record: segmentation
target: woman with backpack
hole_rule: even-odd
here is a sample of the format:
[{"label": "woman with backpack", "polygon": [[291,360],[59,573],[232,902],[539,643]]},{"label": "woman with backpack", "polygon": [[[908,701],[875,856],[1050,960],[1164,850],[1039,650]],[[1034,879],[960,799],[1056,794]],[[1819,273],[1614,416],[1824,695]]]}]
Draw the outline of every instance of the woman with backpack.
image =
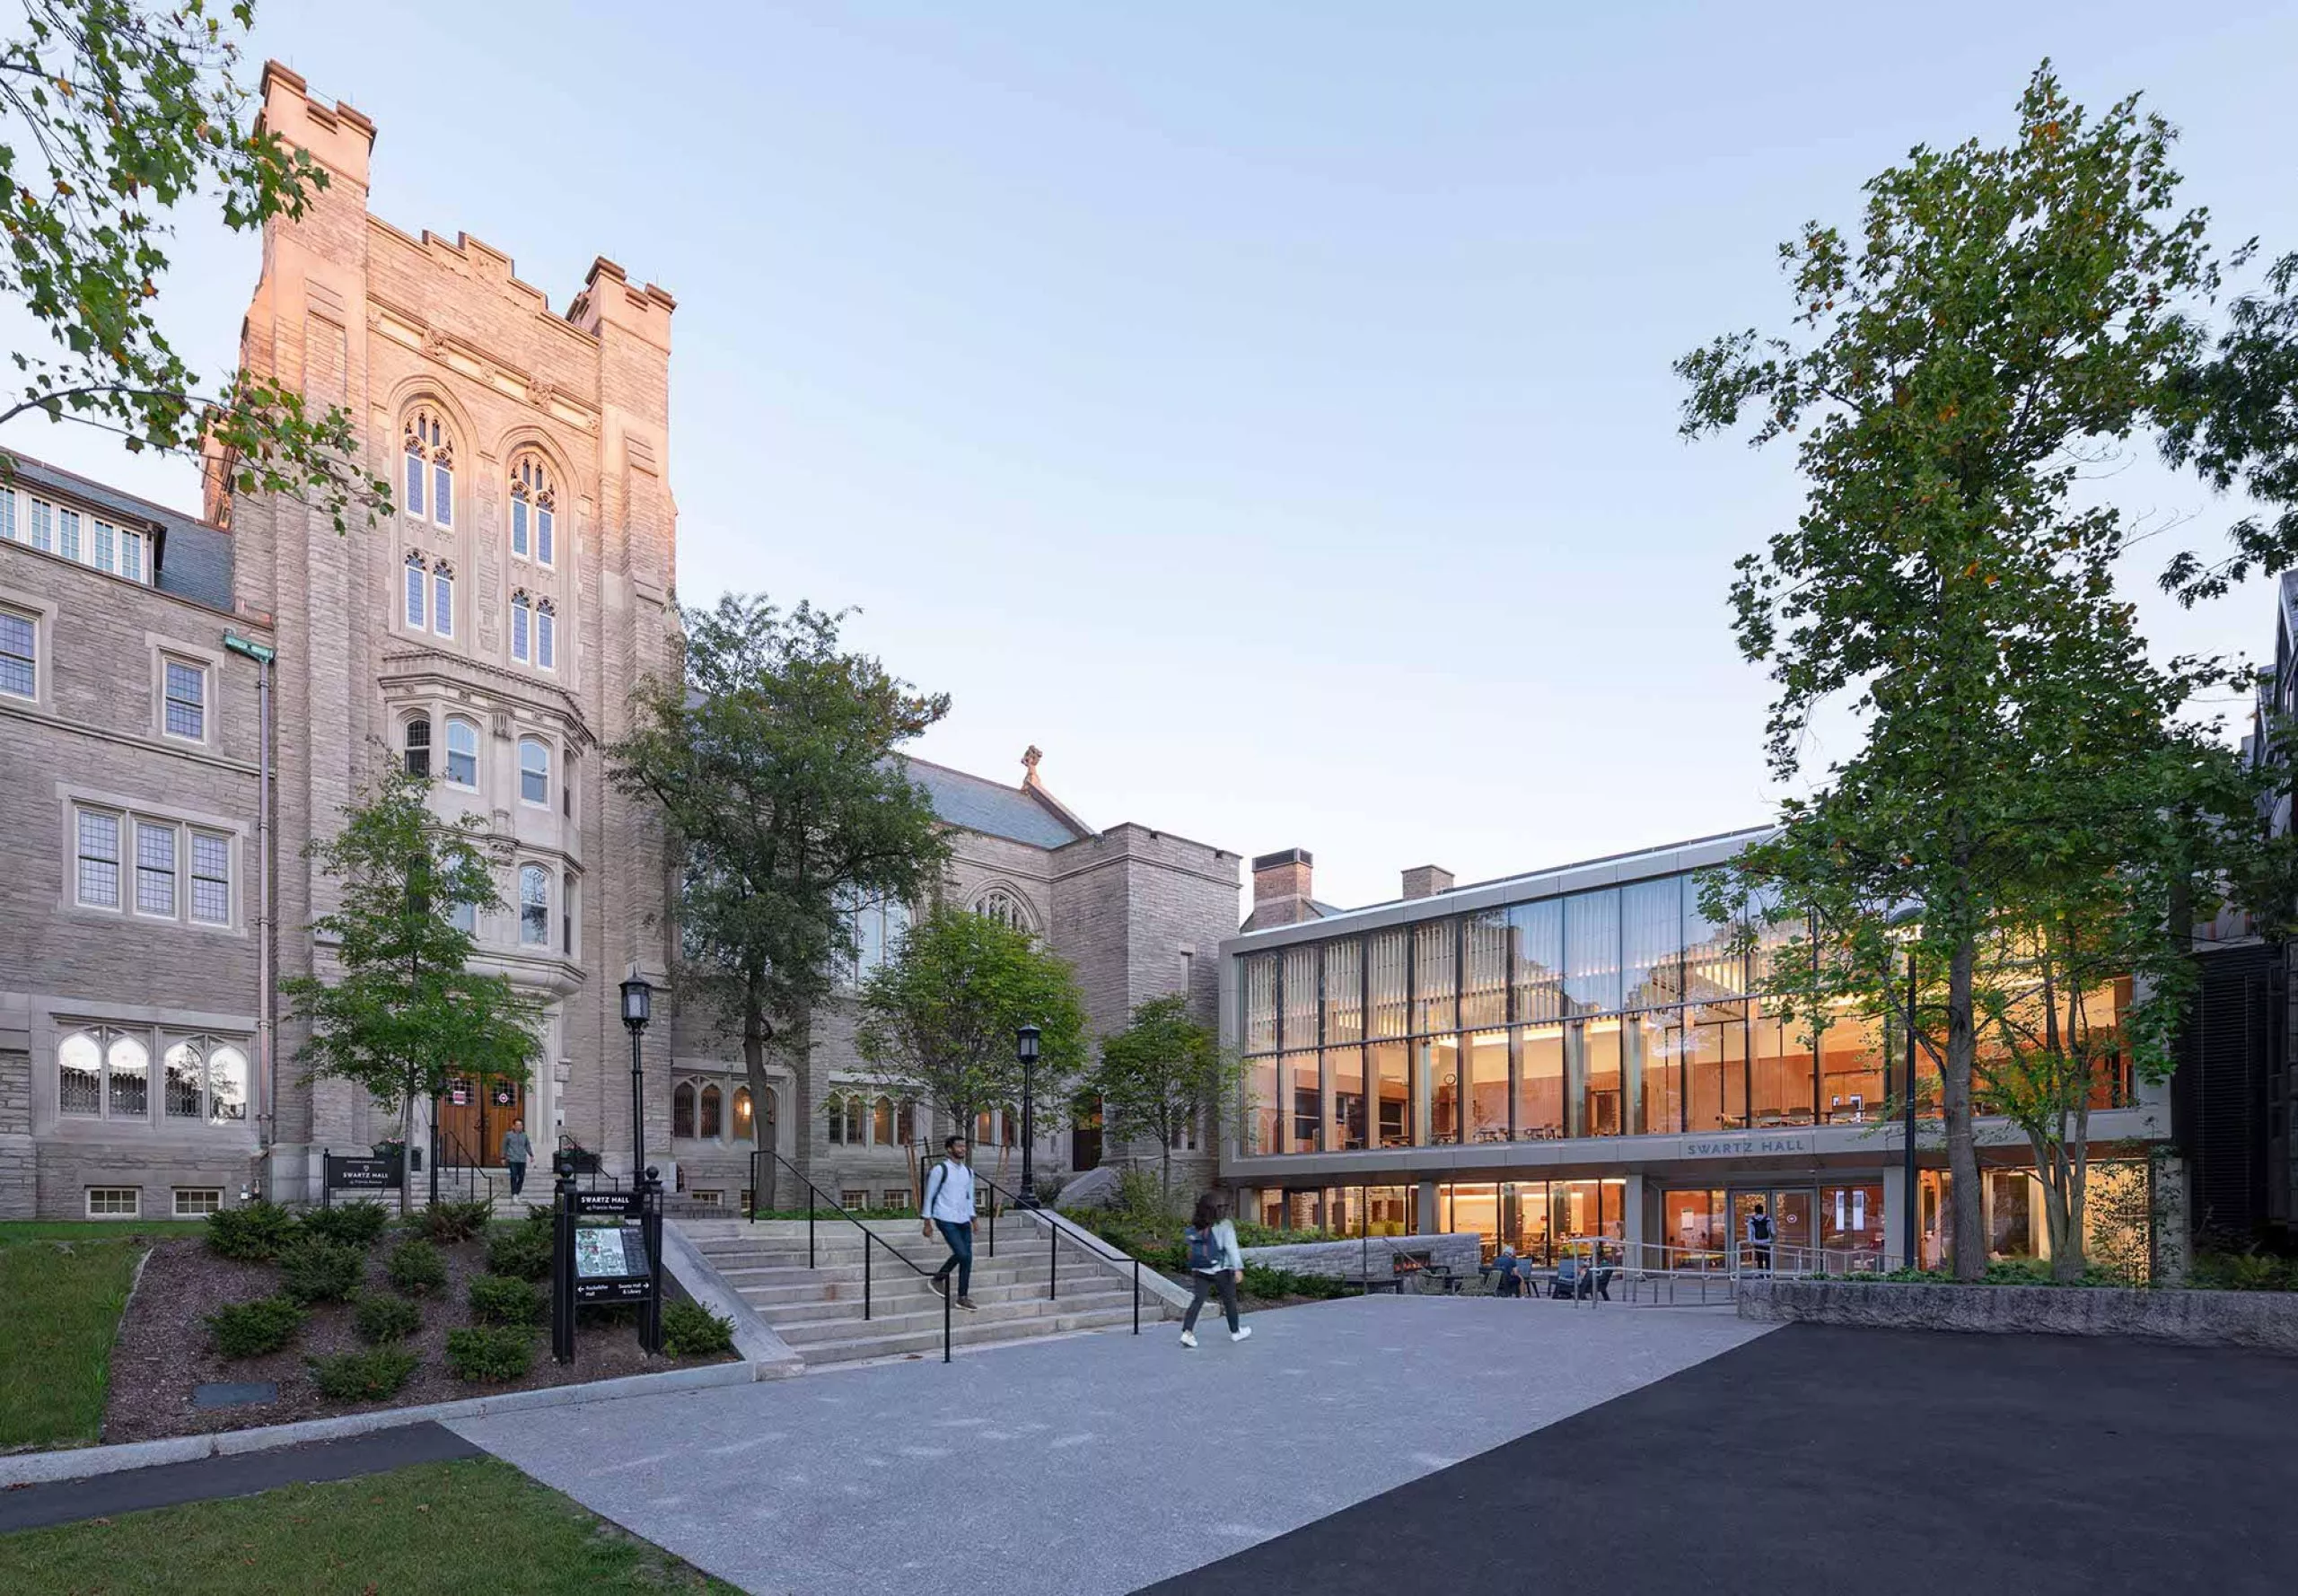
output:
[{"label": "woman with backpack", "polygon": [[1184,1237],[1193,1285],[1192,1300],[1184,1318],[1180,1344],[1187,1348],[1197,1346],[1194,1328],[1209,1293],[1218,1288],[1233,1343],[1251,1337],[1252,1329],[1241,1325],[1236,1293],[1242,1276],[1243,1261],[1233,1225],[1228,1217],[1225,1199],[1218,1192],[1207,1192],[1198,1199]]}]

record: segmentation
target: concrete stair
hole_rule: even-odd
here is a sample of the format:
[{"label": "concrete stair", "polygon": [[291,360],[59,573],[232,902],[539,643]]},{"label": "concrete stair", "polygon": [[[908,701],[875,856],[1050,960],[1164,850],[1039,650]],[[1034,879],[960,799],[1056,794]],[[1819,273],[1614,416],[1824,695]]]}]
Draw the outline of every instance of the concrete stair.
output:
[{"label": "concrete stair", "polygon": [[[880,1357],[938,1355],[943,1346],[943,1303],[925,1278],[948,1256],[939,1239],[922,1239],[916,1221],[872,1222],[868,1280],[869,1318],[864,1319],[864,1245],[856,1224],[840,1220],[817,1221],[813,1265],[809,1267],[805,1223],[680,1218],[681,1227],[726,1282],[811,1367]],[[1049,1244],[1045,1231],[1029,1219],[1008,1216],[998,1222],[993,1258],[987,1220],[978,1224],[971,1296],[976,1311],[953,1310],[950,1320],[952,1344],[969,1347],[1087,1330],[1131,1329],[1135,1307],[1131,1282],[1066,1237],[1060,1240],[1056,1295],[1048,1295]],[[1145,1287],[1139,1305],[1145,1327],[1166,1317],[1165,1302]],[[896,1260],[890,1249],[917,1268]]]}]

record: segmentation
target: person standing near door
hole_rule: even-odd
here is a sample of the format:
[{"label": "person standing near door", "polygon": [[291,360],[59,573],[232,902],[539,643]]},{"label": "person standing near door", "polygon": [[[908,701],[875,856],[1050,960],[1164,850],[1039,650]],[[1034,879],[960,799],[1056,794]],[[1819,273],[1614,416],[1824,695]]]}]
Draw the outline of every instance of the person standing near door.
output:
[{"label": "person standing near door", "polygon": [[945,1138],[945,1159],[928,1174],[922,1208],[922,1234],[930,1238],[937,1226],[950,1251],[950,1258],[930,1279],[933,1288],[945,1296],[949,1295],[949,1276],[954,1268],[957,1276],[955,1306],[972,1311],[976,1307],[969,1296],[973,1250],[973,1223],[976,1209],[975,1181],[968,1162],[969,1144],[963,1136],[952,1135]]},{"label": "person standing near door", "polygon": [[1746,1240],[1753,1253],[1755,1268],[1767,1272],[1771,1267],[1773,1232],[1772,1222],[1761,1202],[1757,1202],[1746,1222]]},{"label": "person standing near door", "polygon": [[512,1128],[504,1135],[502,1144],[502,1158],[509,1174],[512,1197],[515,1199],[521,1195],[528,1166],[531,1159],[531,1144],[524,1129],[522,1118],[514,1118]]}]

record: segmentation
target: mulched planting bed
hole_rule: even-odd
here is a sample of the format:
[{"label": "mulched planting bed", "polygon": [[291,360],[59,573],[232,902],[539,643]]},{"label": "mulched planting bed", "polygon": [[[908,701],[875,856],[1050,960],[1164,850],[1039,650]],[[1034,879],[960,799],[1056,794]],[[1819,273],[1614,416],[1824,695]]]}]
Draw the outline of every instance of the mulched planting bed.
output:
[{"label": "mulched planting bed", "polygon": [[[485,1241],[441,1246],[449,1276],[447,1286],[419,1300],[424,1326],[399,1345],[421,1360],[396,1396],[381,1402],[337,1401],[320,1396],[305,1359],[368,1349],[354,1327],[353,1302],[312,1304],[306,1321],[284,1349],[268,1355],[228,1360],[213,1350],[205,1317],[222,1307],[270,1294],[280,1288],[276,1267],[221,1258],[198,1241],[165,1241],[153,1250],[122,1321],[114,1350],[102,1440],[113,1443],[264,1425],[658,1372],[693,1364],[729,1361],[731,1355],[676,1360],[646,1355],[638,1344],[635,1314],[624,1320],[588,1309],[578,1317],[575,1360],[564,1367],[550,1360],[548,1325],[533,1329],[534,1359],[526,1375],[504,1383],[465,1381],[452,1375],[444,1361],[446,1332],[469,1324],[468,1282],[485,1270]],[[193,1407],[196,1388],[209,1382],[276,1382],[278,1399],[264,1404],[202,1410]],[[366,1255],[366,1290],[387,1293],[384,1263],[401,1232],[389,1232]]]}]

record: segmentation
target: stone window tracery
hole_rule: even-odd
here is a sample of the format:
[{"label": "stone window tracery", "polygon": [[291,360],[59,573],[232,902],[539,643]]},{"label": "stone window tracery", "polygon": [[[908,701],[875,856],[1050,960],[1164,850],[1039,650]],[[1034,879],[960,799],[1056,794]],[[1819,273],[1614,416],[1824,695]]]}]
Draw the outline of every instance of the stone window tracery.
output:
[{"label": "stone window tracery", "polygon": [[453,443],[437,412],[430,406],[418,406],[408,415],[403,429],[405,513],[417,519],[428,519],[440,527],[452,528],[453,522]]}]

